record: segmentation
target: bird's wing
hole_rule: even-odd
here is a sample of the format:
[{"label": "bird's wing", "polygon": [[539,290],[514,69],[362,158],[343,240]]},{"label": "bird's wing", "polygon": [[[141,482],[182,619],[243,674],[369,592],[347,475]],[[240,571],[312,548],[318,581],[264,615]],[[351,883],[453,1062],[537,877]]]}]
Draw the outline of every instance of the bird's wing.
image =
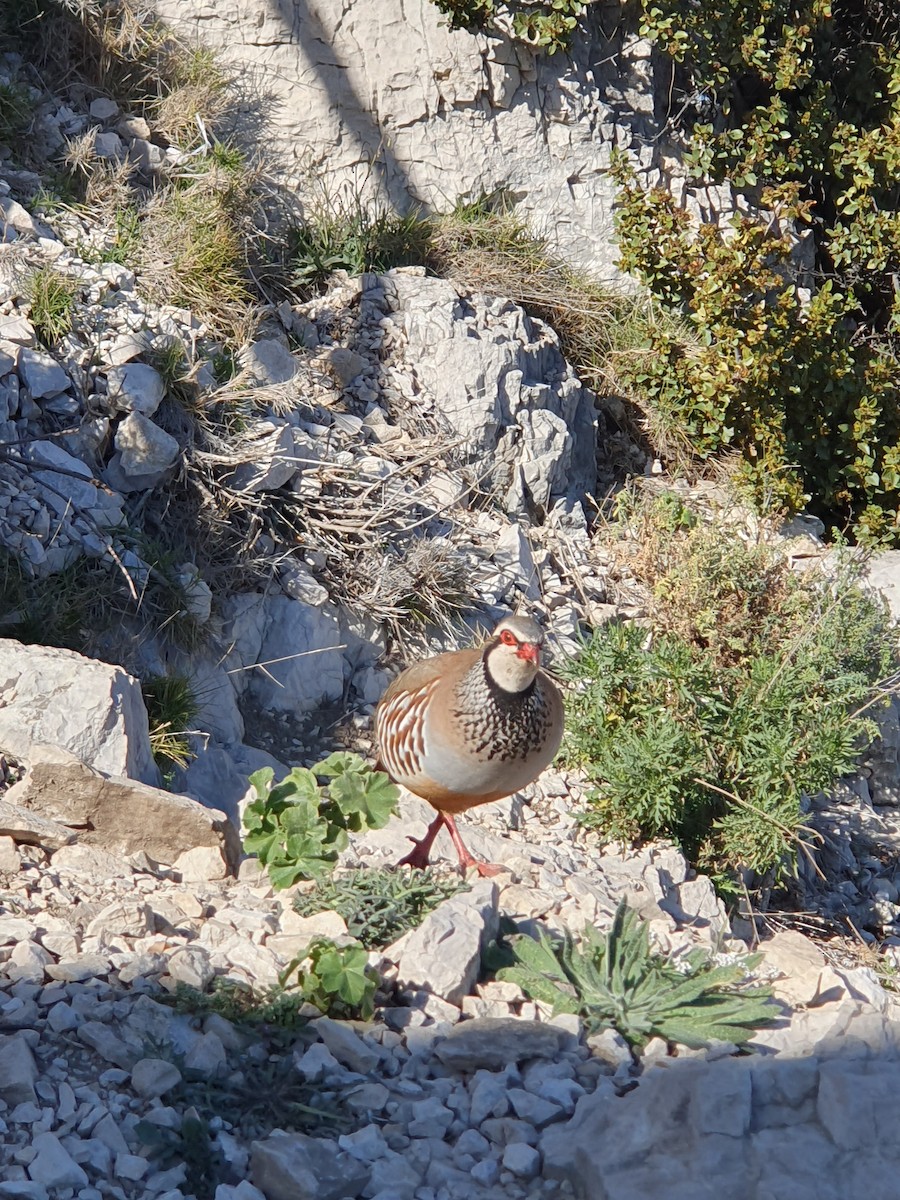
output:
[{"label": "bird's wing", "polygon": [[425,687],[434,680],[445,678],[455,681],[473,665],[481,655],[481,650],[470,649],[445,653],[426,659],[407,668],[393,680],[384,693],[379,703],[379,708],[390,702],[403,693],[412,694]]}]

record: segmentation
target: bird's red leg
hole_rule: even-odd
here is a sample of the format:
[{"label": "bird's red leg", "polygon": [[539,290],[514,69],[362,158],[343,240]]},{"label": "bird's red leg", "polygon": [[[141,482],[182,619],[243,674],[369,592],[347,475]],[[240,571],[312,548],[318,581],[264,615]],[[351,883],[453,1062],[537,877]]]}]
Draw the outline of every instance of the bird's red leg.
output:
[{"label": "bird's red leg", "polygon": [[482,862],[474,858],[464,844],[458,830],[453,816],[446,814],[440,814],[439,821],[443,821],[448,831],[459,856],[459,863],[464,873],[468,868],[475,867],[480,876],[493,876],[506,869],[501,865]]},{"label": "bird's red leg", "polygon": [[418,841],[413,838],[408,839],[414,842],[413,848],[410,853],[398,862],[396,866],[407,865],[420,869],[427,868],[430,850],[444,820],[442,814],[438,814],[428,828],[424,837]]}]

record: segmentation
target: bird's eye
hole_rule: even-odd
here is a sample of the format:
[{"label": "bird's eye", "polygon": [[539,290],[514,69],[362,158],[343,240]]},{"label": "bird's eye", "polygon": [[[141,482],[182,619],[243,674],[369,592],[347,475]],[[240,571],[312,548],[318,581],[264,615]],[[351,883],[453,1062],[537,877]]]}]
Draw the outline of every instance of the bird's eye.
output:
[{"label": "bird's eye", "polygon": [[513,646],[518,644],[515,635],[509,630],[503,630],[500,635],[500,639],[502,643],[509,646]]}]

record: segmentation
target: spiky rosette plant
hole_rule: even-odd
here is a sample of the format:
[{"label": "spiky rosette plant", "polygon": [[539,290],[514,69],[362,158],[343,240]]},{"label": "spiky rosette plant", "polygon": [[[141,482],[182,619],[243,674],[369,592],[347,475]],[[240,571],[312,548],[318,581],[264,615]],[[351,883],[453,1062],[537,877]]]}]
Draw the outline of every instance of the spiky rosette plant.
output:
[{"label": "spiky rosette plant", "polygon": [[700,949],[692,952],[677,963],[650,950],[648,927],[622,900],[606,935],[588,926],[579,945],[569,934],[560,944],[543,935],[537,940],[527,936],[515,937],[510,946],[517,962],[497,972],[497,979],[517,983],[528,997],[552,1006],[554,1014],[569,1013],[580,1016],[590,1034],[604,1027],[615,1027],[631,1044],[640,1046],[654,1035],[698,1049],[716,1040],[741,1045],[776,1016],[769,989],[741,986],[756,960],[751,958],[734,965],[714,966]]}]

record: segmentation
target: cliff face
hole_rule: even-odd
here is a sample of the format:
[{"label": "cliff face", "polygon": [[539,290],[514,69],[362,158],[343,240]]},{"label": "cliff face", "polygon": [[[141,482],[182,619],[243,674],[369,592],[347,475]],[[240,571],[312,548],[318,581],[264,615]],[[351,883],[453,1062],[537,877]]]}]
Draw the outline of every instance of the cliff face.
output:
[{"label": "cliff face", "polygon": [[[626,32],[619,3],[594,4],[571,55],[535,56],[527,46],[503,37],[451,32],[430,0],[239,0],[214,4],[196,0],[159,0],[158,13],[172,27],[219,49],[238,74],[249,98],[241,134],[271,160],[284,183],[307,201],[341,192],[381,199],[403,211],[415,206],[446,212],[458,199],[505,189],[537,230],[548,232],[567,259],[606,278],[615,277],[612,217],[614,186],[605,173],[613,146],[630,149],[646,169],[652,166],[660,128],[654,115],[655,80],[649,45]],[[262,113],[269,124],[262,140],[254,123]]]}]

